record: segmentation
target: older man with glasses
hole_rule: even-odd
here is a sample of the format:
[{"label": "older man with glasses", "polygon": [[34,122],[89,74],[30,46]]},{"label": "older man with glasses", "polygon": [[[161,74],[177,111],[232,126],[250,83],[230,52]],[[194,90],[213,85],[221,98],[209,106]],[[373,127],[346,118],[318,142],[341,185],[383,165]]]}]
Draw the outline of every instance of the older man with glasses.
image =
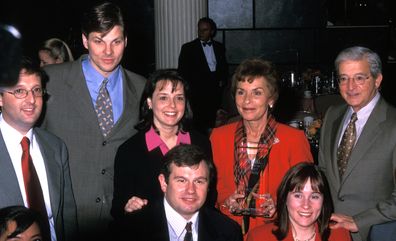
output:
[{"label": "older man with glasses", "polygon": [[396,186],[395,182],[396,160],[396,109],[391,106],[383,99],[378,91],[383,78],[381,60],[375,52],[367,48],[356,46],[341,51],[335,61],[335,66],[338,73],[338,80],[340,93],[346,103],[339,106],[331,106],[326,113],[321,133],[319,152],[319,165],[326,175],[329,182],[335,211],[331,218],[335,223],[333,228],[342,227],[350,231],[354,241],[369,240],[371,231],[371,240],[394,240],[395,236],[390,233],[395,231],[396,222],[388,223],[396,220]]}]

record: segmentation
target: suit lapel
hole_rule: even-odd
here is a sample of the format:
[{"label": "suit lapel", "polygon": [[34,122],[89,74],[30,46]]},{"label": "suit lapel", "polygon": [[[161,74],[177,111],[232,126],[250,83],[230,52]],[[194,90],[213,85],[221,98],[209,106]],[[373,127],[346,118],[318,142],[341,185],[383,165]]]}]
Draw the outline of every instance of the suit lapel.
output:
[{"label": "suit lapel", "polygon": [[71,103],[67,103],[67,104],[75,106],[76,110],[80,113],[83,119],[90,125],[92,125],[92,123],[96,123],[98,128],[97,127],[98,133],[102,134],[100,133],[99,125],[95,111],[92,103],[90,94],[87,86],[85,77],[83,73],[81,60],[84,58],[82,56],[79,61],[74,62],[71,70],[70,76],[68,79],[67,85],[70,89],[64,90],[72,93],[69,95],[74,97],[69,99]]},{"label": "suit lapel", "polygon": [[218,240],[217,232],[216,231],[213,225],[212,226],[210,220],[210,216],[207,213],[207,209],[204,207],[200,208],[199,217],[198,223],[199,221],[198,232],[198,241],[203,241],[210,240],[214,241]]},{"label": "suit lapel", "polygon": [[1,130],[0,133],[0,183],[2,184],[0,190],[0,206],[6,205],[6,206],[19,204],[22,205],[24,204],[17,177],[9,154],[2,135]]},{"label": "suit lapel", "polygon": [[48,185],[50,199],[52,212],[55,221],[58,214],[60,202],[61,184],[62,173],[60,173],[61,168],[60,165],[62,165],[56,161],[60,159],[55,156],[61,153],[55,153],[49,140],[43,137],[40,131],[36,127],[34,130],[40,149],[44,162],[46,170]]},{"label": "suit lapel", "polygon": [[375,139],[379,137],[381,133],[381,122],[386,121],[386,109],[387,107],[385,103],[380,99],[370,115],[367,121],[355,146],[352,151],[350,158],[348,162],[347,168],[344,174],[343,183],[347,179],[350,174],[362,158],[370,148],[373,143],[375,143]]},{"label": "suit lapel", "polygon": [[130,79],[123,68],[121,68],[122,72],[123,84],[123,110],[121,115],[115,126],[113,128],[109,134],[108,139],[124,127],[126,123],[133,119],[133,111],[130,110],[131,107],[140,102],[141,101],[137,99],[138,94],[133,84],[133,80]]},{"label": "suit lapel", "polygon": [[207,72],[210,72],[210,69],[208,64],[206,58],[202,45],[199,39],[196,39],[196,49],[197,53],[200,53],[196,56],[200,56],[199,57],[198,63],[202,63],[203,67],[205,68]]},{"label": "suit lapel", "polygon": [[336,117],[337,116],[334,120],[332,126],[331,124],[331,129],[330,148],[329,150],[330,152],[332,168],[334,176],[334,179],[337,183],[337,187],[339,184],[340,178],[338,169],[337,158],[338,141],[341,137],[342,133],[343,120],[345,115],[347,111],[347,106],[344,106],[346,107],[340,109],[339,112],[335,113]]}]

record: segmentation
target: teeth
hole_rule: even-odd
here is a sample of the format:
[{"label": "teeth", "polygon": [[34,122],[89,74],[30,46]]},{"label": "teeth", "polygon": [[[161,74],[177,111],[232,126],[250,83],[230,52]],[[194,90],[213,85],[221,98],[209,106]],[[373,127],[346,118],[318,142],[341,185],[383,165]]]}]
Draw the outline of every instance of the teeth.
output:
[{"label": "teeth", "polygon": [[165,112],[166,115],[176,115],[176,113],[174,112]]}]

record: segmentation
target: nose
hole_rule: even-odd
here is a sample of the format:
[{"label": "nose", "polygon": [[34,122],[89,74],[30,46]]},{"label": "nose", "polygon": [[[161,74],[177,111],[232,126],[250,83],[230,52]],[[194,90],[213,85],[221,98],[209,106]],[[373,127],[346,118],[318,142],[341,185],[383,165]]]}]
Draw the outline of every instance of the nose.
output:
[{"label": "nose", "polygon": [[308,209],[310,206],[311,205],[310,200],[309,198],[303,198],[302,202],[303,208]]},{"label": "nose", "polygon": [[105,54],[107,55],[111,55],[113,52],[113,48],[111,44],[112,43],[109,43],[105,45]]},{"label": "nose", "polygon": [[186,189],[187,187],[187,192],[191,194],[194,193],[195,193],[196,189],[194,182],[188,182],[187,186]]},{"label": "nose", "polygon": [[176,100],[174,98],[170,98],[169,103],[169,104],[171,107],[175,107],[176,105]]},{"label": "nose", "polygon": [[249,103],[251,99],[251,94],[248,94],[248,93],[244,95],[244,101],[245,103]]},{"label": "nose", "polygon": [[33,93],[33,91],[28,91],[27,94],[26,98],[25,96],[25,101],[32,103],[35,103],[36,99],[36,98]]},{"label": "nose", "polygon": [[350,78],[347,82],[347,88],[349,89],[353,89],[356,85],[355,80],[352,78]]}]

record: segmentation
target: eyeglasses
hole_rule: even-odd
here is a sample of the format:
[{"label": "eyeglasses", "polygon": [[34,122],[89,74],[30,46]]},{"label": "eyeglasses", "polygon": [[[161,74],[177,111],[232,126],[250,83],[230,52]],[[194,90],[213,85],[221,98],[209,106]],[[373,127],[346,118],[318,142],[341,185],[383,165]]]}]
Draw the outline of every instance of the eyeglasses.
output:
[{"label": "eyeglasses", "polygon": [[341,85],[345,85],[349,80],[353,80],[356,84],[360,85],[364,84],[365,81],[371,77],[368,75],[361,74],[357,74],[352,77],[346,76],[347,75],[342,75],[337,78],[339,84]]},{"label": "eyeglasses", "polygon": [[41,97],[45,95],[46,94],[46,90],[40,87],[36,87],[29,90],[20,88],[12,91],[5,91],[3,92],[8,93],[13,95],[18,99],[22,99],[27,97],[29,92],[32,92],[33,96],[36,97]]}]

